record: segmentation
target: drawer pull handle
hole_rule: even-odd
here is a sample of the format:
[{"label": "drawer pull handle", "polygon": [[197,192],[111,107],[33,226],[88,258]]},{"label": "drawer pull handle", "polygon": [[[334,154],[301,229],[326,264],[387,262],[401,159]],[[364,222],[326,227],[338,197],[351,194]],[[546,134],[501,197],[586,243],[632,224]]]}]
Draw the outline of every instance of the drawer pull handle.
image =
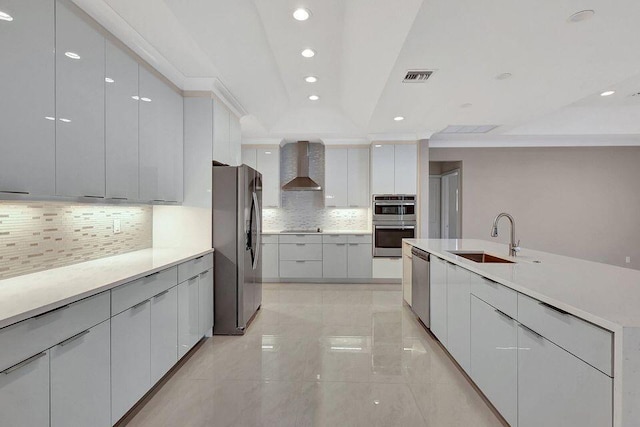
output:
[{"label": "drawer pull handle", "polygon": [[340,243],[336,244],[336,246],[344,246],[347,244],[343,243]]},{"label": "drawer pull handle", "polygon": [[109,199],[114,200],[128,200],[128,198],[124,197],[112,197]]},{"label": "drawer pull handle", "polygon": [[501,316],[506,318],[510,320],[514,320],[513,318],[505,313],[498,309],[494,309],[495,312]]},{"label": "drawer pull handle", "polygon": [[85,195],[82,197],[89,198],[99,199],[103,199],[105,198],[104,196],[90,195]]},{"label": "drawer pull handle", "polygon": [[357,237],[365,237],[365,235],[361,234],[357,234],[353,236]]},{"label": "drawer pull handle", "polygon": [[198,261],[204,258],[204,255],[201,256],[197,257],[196,256],[195,261]]},{"label": "drawer pull handle", "polygon": [[538,333],[530,328],[524,325],[525,324],[520,324],[521,327],[526,331],[527,331],[532,334],[541,339],[544,337]]},{"label": "drawer pull handle", "polygon": [[149,278],[150,278],[159,274],[161,272],[158,272],[154,273],[144,276],[144,279]]},{"label": "drawer pull handle", "polygon": [[59,344],[58,345],[62,347],[90,333],[90,330],[86,330],[84,331],[71,337],[64,341]]},{"label": "drawer pull handle", "polygon": [[188,279],[189,282],[197,281],[195,280],[198,279],[199,275],[200,274],[196,275]]},{"label": "drawer pull handle", "polygon": [[154,296],[154,298],[159,298],[169,293],[169,290],[166,290]]},{"label": "drawer pull handle", "polygon": [[297,260],[296,263],[304,263],[307,261],[301,260]]},{"label": "drawer pull handle", "polygon": [[35,361],[46,355],[46,352],[42,352],[27,359],[9,368],[2,372],[3,374],[7,375],[25,366],[26,366]]},{"label": "drawer pull handle", "polygon": [[304,237],[307,235],[301,234],[296,234],[296,237]]},{"label": "drawer pull handle", "polygon": [[557,312],[563,315],[570,315],[570,313],[544,302],[540,302],[538,303],[544,307]]},{"label": "drawer pull handle", "polygon": [[70,307],[68,306],[70,305],[66,305],[55,309],[50,310],[35,316],[32,318],[36,319],[40,318],[58,311],[62,311]]},{"label": "drawer pull handle", "polygon": [[24,191],[14,191],[2,190],[4,191],[0,191],[0,193],[11,194],[23,195],[27,195],[31,193]]},{"label": "drawer pull handle", "polygon": [[296,246],[305,246],[305,244],[303,243],[297,243]]},{"label": "drawer pull handle", "polygon": [[137,304],[132,307],[131,306],[131,310],[134,310],[138,308],[143,306],[149,302],[149,300],[146,300],[142,302]]},{"label": "drawer pull handle", "polygon": [[360,244],[356,243],[351,243],[348,245],[353,246],[357,246]]}]

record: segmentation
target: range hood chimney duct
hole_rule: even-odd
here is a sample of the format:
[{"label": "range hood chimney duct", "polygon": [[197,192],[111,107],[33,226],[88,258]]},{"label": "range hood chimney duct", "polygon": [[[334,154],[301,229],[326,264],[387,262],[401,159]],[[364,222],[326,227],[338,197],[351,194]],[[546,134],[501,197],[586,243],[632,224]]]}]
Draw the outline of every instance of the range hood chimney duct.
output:
[{"label": "range hood chimney duct", "polygon": [[318,191],[322,190],[321,186],[309,177],[309,141],[297,141],[297,176],[286,184],[282,186],[282,190],[287,191]]}]

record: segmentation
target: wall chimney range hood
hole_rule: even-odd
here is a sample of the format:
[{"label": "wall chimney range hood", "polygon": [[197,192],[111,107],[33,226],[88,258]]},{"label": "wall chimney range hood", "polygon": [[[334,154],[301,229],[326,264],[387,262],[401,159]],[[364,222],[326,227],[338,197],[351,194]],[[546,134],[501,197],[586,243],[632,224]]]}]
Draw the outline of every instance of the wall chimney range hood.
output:
[{"label": "wall chimney range hood", "polygon": [[321,186],[309,177],[309,141],[297,141],[297,176],[281,187],[283,191],[318,191],[322,190]]}]

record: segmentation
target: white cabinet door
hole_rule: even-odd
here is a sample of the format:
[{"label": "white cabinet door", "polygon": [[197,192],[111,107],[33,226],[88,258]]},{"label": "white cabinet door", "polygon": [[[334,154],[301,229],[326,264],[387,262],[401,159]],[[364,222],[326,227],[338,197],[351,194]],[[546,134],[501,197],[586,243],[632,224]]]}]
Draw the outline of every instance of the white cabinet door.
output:
[{"label": "white cabinet door", "polygon": [[63,196],[78,196],[105,197],[105,142],[104,138],[105,106],[105,39],[96,29],[87,16],[68,0],[57,0],[56,5],[56,143],[56,194]]},{"label": "white cabinet door", "polygon": [[214,322],[214,278],[213,269],[212,269],[200,274],[198,282],[199,284],[199,306],[198,310],[199,316],[199,330],[200,332],[198,338],[211,335]]},{"label": "white cabinet door", "polygon": [[395,182],[394,184],[395,176],[395,151],[393,145],[373,144],[371,154],[372,158],[371,183],[371,194],[391,194],[395,193]]},{"label": "white cabinet door", "polygon": [[[518,361],[517,322],[513,319],[473,295],[471,301],[471,348],[470,375],[474,381],[511,426],[516,426],[518,422],[518,397],[517,393],[518,381],[517,365]],[[554,422],[544,424],[534,424],[538,426],[547,425],[556,425],[561,418],[556,418]],[[581,425],[568,423],[565,425]]]},{"label": "white cabinet door", "polygon": [[162,119],[164,126],[163,130],[165,134],[162,161],[162,180],[164,199],[171,202],[181,203],[183,200],[183,177],[184,135],[183,120],[184,116],[183,109],[183,100],[182,95],[178,93],[172,88],[163,84],[162,89],[163,109],[164,113]]},{"label": "white cabinet door", "polygon": [[227,164],[232,164],[230,149],[230,113],[222,103],[216,99],[213,100],[213,133],[214,137],[213,142],[213,160]]},{"label": "white cabinet door", "polygon": [[23,192],[38,195],[53,196],[55,191],[55,109],[54,4],[54,0],[0,0],[0,10],[13,17],[13,21],[0,21],[0,51],[2,55],[2,65],[0,69],[0,128],[2,132],[2,141],[0,145],[0,192]]},{"label": "white cabinet door", "polygon": [[230,164],[236,166],[242,164],[241,157],[242,157],[241,152],[241,128],[239,120],[234,114],[230,113],[229,123],[230,133]]},{"label": "white cabinet door", "polygon": [[39,427],[49,427],[50,407],[49,352],[45,351],[26,360],[0,373],[0,410],[2,426]]},{"label": "white cabinet door", "polygon": [[347,243],[326,243],[322,245],[323,249],[322,259],[323,261],[323,278],[347,278]]},{"label": "white cabinet door", "polygon": [[257,149],[257,170],[262,173],[263,187],[263,208],[276,207],[280,207],[280,161],[279,148],[269,148],[265,149]]},{"label": "white cabinet door", "polygon": [[446,262],[432,255],[430,258],[430,327],[431,331],[440,341],[447,348],[447,271]]},{"label": "white cabinet door", "polygon": [[417,194],[417,148],[416,144],[400,144],[395,146],[394,170],[395,182],[394,192],[397,194]]},{"label": "white cabinet door", "polygon": [[372,278],[372,263],[373,259],[372,252],[372,245],[367,243],[348,243],[348,259],[347,278]]},{"label": "white cabinet door", "polygon": [[255,149],[244,148],[241,153],[242,157],[242,164],[249,166],[254,169],[258,170],[257,167],[257,150]]},{"label": "white cabinet door", "polygon": [[337,148],[325,147],[325,184],[324,188],[325,202],[325,207],[344,207],[348,206],[348,150],[343,148]]},{"label": "white cabinet door", "polygon": [[279,266],[278,243],[262,243],[262,264],[263,268],[262,272],[263,278],[268,279],[277,279],[279,276]]},{"label": "white cabinet door", "polygon": [[150,379],[150,301],[145,301],[111,318],[111,397],[112,405],[111,420],[114,425],[149,389],[151,384]]},{"label": "white cabinet door", "polygon": [[213,133],[212,100],[208,97],[185,97],[184,103],[184,205],[211,209],[212,199],[212,149]]},{"label": "white cabinet door", "polygon": [[59,344],[50,350],[51,412],[51,427],[87,426],[104,427],[111,427],[111,422],[110,319],[100,324]]},{"label": "white cabinet door", "polygon": [[447,266],[447,349],[465,371],[469,373],[470,343],[470,272],[461,267],[448,263]]},{"label": "white cabinet door", "polygon": [[155,296],[151,299],[150,310],[151,327],[150,332],[150,384],[152,385],[158,382],[174,365],[177,361],[178,324],[177,301],[177,287],[174,287]]},{"label": "white cabinet door", "polygon": [[199,296],[198,276],[197,276],[178,285],[178,358],[183,357],[198,341],[200,337],[199,324],[198,300]]},{"label": "white cabinet door", "polygon": [[410,307],[412,304],[412,257],[411,257],[403,253],[403,275],[402,279],[403,291],[403,298],[407,303]]},{"label": "white cabinet door", "polygon": [[366,148],[348,148],[348,207],[371,207],[371,199],[369,189],[369,177],[370,151],[368,147]]},{"label": "white cabinet door", "polygon": [[520,350],[518,356],[518,384],[517,388],[518,410],[518,427],[554,426],[559,425],[589,427],[604,427],[613,425],[612,403],[613,389],[613,380],[606,375],[532,331],[527,329],[523,325],[519,325],[517,333],[517,345]]},{"label": "white cabinet door", "polygon": [[106,180],[106,198],[138,200],[138,108],[139,102],[132,97],[138,96],[138,64],[133,58],[112,42],[107,40],[106,44],[105,111],[105,120]]}]

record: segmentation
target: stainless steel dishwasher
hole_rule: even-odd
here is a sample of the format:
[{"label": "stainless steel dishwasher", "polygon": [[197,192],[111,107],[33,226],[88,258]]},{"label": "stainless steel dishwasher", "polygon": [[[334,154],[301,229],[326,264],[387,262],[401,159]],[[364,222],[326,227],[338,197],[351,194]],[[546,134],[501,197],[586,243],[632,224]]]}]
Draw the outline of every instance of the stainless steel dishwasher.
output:
[{"label": "stainless steel dishwasher", "polygon": [[430,298],[429,275],[429,253],[413,247],[411,251],[413,256],[412,261],[412,309],[426,327],[430,329]]}]

